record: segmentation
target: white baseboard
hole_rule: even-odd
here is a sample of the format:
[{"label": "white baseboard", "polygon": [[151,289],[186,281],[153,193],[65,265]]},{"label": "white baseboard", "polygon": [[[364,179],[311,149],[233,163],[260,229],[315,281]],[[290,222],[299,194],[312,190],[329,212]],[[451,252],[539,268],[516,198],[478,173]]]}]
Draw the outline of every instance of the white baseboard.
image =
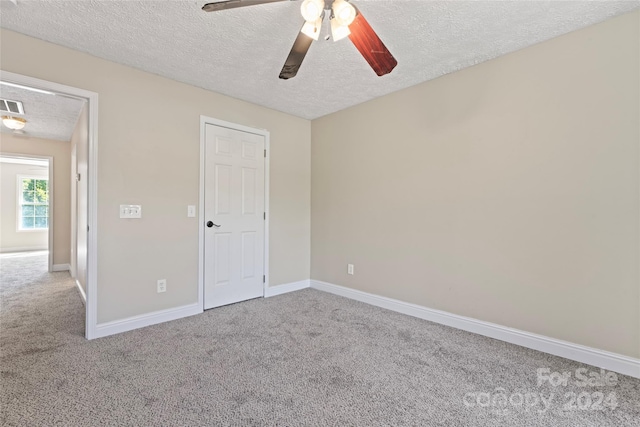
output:
[{"label": "white baseboard", "polygon": [[140,328],[202,313],[204,308],[198,303],[194,303],[188,305],[154,312],[146,314],[131,317],[115,321],[97,324],[95,330],[93,338],[99,338]]},{"label": "white baseboard", "polygon": [[[98,338],[132,330],[185,317],[202,313],[204,308],[197,303],[189,305],[155,312],[110,322],[97,324],[93,338]],[[310,280],[304,280],[296,282],[271,287],[265,289],[265,297],[269,297],[310,287]],[[77,284],[82,296],[86,301],[86,296],[77,282]]]},{"label": "white baseboard", "polygon": [[52,271],[55,272],[66,271],[70,270],[70,264],[54,264],[52,267]]},{"label": "white baseboard", "polygon": [[640,379],[640,360],[626,356],[544,336],[515,329],[496,324],[454,314],[364,292],[312,279],[310,283],[312,288],[370,304],[404,314],[467,331],[547,353],[612,371]]},{"label": "white baseboard", "polygon": [[83,302],[86,306],[86,303],[87,299],[86,294],[79,281],[77,279],[75,280],[76,286],[79,292]]},{"label": "white baseboard", "polygon": [[31,247],[14,247],[0,248],[0,253],[25,252],[38,251],[46,251],[48,250],[48,246],[33,246]]},{"label": "white baseboard", "polygon": [[278,285],[266,288],[264,293],[264,297],[270,297],[296,291],[310,287],[310,280],[306,279],[301,281]]}]

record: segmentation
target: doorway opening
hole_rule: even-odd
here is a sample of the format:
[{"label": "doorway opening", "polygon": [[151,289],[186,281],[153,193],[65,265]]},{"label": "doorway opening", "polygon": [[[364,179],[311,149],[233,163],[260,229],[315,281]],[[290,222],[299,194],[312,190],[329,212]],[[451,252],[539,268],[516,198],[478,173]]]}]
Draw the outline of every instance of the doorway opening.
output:
[{"label": "doorway opening", "polygon": [[[55,187],[57,192],[64,187],[67,199],[66,214],[56,216],[53,207],[48,208],[47,224],[50,231],[49,243],[50,271],[69,270],[85,303],[85,338],[94,339],[97,320],[97,149],[98,95],[90,91],[9,72],[1,71],[0,90],[2,97],[10,101],[23,101],[15,98],[20,97],[28,100],[23,109],[3,111],[3,115],[9,115],[22,124],[22,128],[13,131],[26,141],[47,138],[42,138],[40,125],[54,113],[76,109],[76,114],[70,113],[49,124],[50,131],[64,130],[64,121],[67,115],[72,122],[73,138],[67,138],[67,143],[74,146],[73,151],[69,145],[66,155],[60,156],[64,161],[55,160],[55,171],[64,170],[67,174],[67,182],[55,182],[53,160],[50,161],[48,187],[51,196]],[[24,215],[30,213],[33,206],[33,219],[25,218],[25,225],[45,223],[43,217],[44,204],[23,204]],[[37,187],[43,188],[45,184],[37,179],[30,181],[21,182],[26,186],[25,195],[26,199],[38,199]],[[38,116],[36,107],[40,103],[49,113]],[[56,220],[60,223],[68,222],[69,227],[61,232]],[[59,241],[67,241],[66,245],[56,246]],[[14,104],[5,102],[5,107],[9,108]],[[56,264],[56,259],[69,260]],[[34,187],[33,193],[29,193],[29,185]],[[3,140],[3,151],[7,149]],[[55,108],[51,108],[51,103],[55,104]]]},{"label": "doorway opening", "polygon": [[54,265],[53,248],[53,207],[55,202],[54,197],[53,157],[2,152],[0,156],[0,200],[1,213],[0,228],[0,253],[13,253],[48,252],[47,270],[51,272],[69,269],[63,264]]}]

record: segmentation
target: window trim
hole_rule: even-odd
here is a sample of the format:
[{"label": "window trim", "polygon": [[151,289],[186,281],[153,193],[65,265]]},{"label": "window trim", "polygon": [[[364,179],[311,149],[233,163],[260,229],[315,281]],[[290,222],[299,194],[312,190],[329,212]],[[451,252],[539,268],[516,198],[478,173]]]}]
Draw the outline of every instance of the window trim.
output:
[{"label": "window trim", "polygon": [[[23,233],[31,233],[44,232],[48,233],[51,226],[51,217],[50,213],[52,207],[51,202],[51,184],[49,174],[45,175],[36,175],[16,174],[16,232]],[[22,215],[21,211],[22,205],[22,183],[24,179],[46,180],[47,184],[49,197],[47,205],[48,209],[47,220],[47,228],[37,228],[29,229],[21,228],[21,223]]]}]

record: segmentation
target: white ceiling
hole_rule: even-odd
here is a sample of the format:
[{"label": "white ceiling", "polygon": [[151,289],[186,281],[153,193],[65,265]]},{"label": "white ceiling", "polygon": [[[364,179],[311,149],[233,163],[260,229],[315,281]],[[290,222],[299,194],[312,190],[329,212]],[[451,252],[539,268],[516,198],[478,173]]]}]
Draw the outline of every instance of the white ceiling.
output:
[{"label": "white ceiling", "polygon": [[160,75],[308,119],[313,119],[499,56],[638,8],[638,1],[497,1],[353,0],[400,64],[391,74],[378,78],[348,39],[337,42],[321,40],[313,44],[297,76],[286,81],[277,78],[302,23],[298,1],[275,3],[210,13],[203,12],[200,8],[207,1],[124,1],[18,1],[16,6],[3,0],[0,23],[3,27]]},{"label": "white ceiling", "polygon": [[[52,140],[70,141],[80,113],[85,101],[61,95],[43,93],[4,84],[0,84],[0,98],[23,102],[24,114],[10,114],[14,116],[26,118],[27,123],[20,136],[34,137]],[[5,133],[13,133],[13,131],[0,124],[0,132]]]}]

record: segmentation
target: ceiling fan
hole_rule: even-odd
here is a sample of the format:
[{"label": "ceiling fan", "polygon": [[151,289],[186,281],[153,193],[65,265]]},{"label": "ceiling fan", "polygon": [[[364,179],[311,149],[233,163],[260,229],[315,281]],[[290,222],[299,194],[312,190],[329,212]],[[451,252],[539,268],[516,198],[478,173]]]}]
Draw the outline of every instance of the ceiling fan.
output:
[{"label": "ceiling fan", "polygon": [[[291,50],[279,75],[280,80],[295,77],[313,41],[318,39],[324,17],[329,17],[332,35],[334,42],[348,37],[378,76],[382,76],[391,72],[398,63],[357,8],[346,0],[304,0],[301,5],[301,12],[305,21],[300,32],[295,40]],[[236,8],[283,1],[296,1],[294,0],[223,0],[205,4],[201,9],[207,12],[212,12]]]}]

